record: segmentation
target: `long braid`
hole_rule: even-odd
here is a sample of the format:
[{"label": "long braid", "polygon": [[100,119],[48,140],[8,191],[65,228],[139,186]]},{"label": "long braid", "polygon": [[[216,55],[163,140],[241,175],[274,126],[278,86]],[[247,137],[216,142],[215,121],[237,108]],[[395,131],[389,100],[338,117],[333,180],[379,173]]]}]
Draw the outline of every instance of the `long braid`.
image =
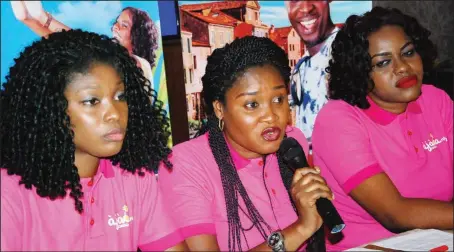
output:
[{"label": "long braid", "polygon": [[129,54],[125,48],[106,36],[79,30],[71,30],[54,33],[26,47],[10,69],[0,90],[0,167],[7,170],[8,175],[16,175],[20,177],[20,183],[27,189],[35,188],[38,195],[53,200],[69,196],[74,199],[76,212],[83,213],[83,205],[81,199],[83,195],[77,168],[75,164],[75,154],[74,133],[71,129],[70,119],[67,113],[68,103],[64,95],[65,88],[75,73],[85,73],[93,63],[104,63],[110,65],[119,73],[125,86],[125,95],[128,105],[128,127],[121,151],[110,159],[114,165],[119,164],[121,168],[129,172],[143,175],[145,171],[157,171],[161,160],[168,168],[172,168],[167,156],[172,152],[167,145],[170,134],[169,121],[161,101],[157,100],[157,94]]},{"label": "long braid", "polygon": [[217,126],[214,118],[209,118],[208,123],[209,134],[208,137],[210,147],[220,170],[226,205],[229,230],[228,240],[229,251],[242,251],[241,240],[241,233],[244,237],[244,230],[241,224],[239,213],[239,198],[241,197],[245,204],[247,212],[252,222],[252,226],[257,228],[265,240],[271,228],[265,221],[253,204],[246,191],[235,168],[232,157],[229,153],[228,147],[223,134]]},{"label": "long braid", "polygon": [[[204,99],[208,120],[197,134],[198,136],[208,132],[209,145],[219,168],[225,197],[229,231],[228,240],[228,247],[230,251],[242,251],[241,236],[243,236],[248,245],[245,232],[255,227],[265,240],[271,232],[270,226],[262,217],[250,199],[240,179],[235,167],[222,131],[218,127],[218,120],[214,113],[213,102],[218,101],[225,105],[225,95],[239,76],[251,67],[267,65],[275,67],[280,73],[285,83],[289,83],[290,69],[287,56],[284,51],[268,38],[249,36],[236,40],[222,48],[217,49],[208,57],[205,74],[202,78],[203,86],[202,95]],[[283,182],[289,191],[293,175],[278,156],[279,165]],[[252,226],[246,228],[242,227],[239,215],[239,209],[251,219]],[[312,249],[312,244],[325,244],[317,237],[309,241],[310,245],[308,248],[313,251],[323,251]],[[242,209],[239,203],[240,198],[244,201],[246,209]],[[294,206],[291,197],[288,198]]]}]

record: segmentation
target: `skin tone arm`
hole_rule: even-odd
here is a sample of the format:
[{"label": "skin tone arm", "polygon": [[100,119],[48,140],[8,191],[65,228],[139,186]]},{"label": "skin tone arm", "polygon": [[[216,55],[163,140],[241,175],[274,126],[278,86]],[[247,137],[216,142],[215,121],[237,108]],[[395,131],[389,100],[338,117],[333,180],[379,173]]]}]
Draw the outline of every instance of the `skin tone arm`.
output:
[{"label": "skin tone arm", "polygon": [[52,32],[47,28],[46,28],[37,20],[36,20],[28,14],[25,4],[23,1],[11,1],[11,4],[13,12],[17,20],[21,21],[23,23],[39,36],[42,37],[46,37]]},{"label": "skin tone arm", "polygon": [[[453,228],[453,202],[446,202],[428,199],[410,198],[406,198],[401,195],[388,176],[384,173],[380,173],[367,179],[349,193],[356,202],[357,202],[381,223],[385,227],[390,230],[395,230],[399,231],[419,228],[420,229],[427,229],[431,228],[444,230]],[[384,204],[383,199],[386,199],[386,204]],[[370,196],[375,194],[375,198]]]},{"label": "skin tone arm", "polygon": [[186,244],[185,242],[182,242],[178,244],[177,245],[166,250],[164,251],[189,251],[189,249]]},{"label": "skin tone arm", "polygon": [[42,37],[46,37],[51,33],[63,30],[69,30],[70,28],[60,22],[52,17],[48,27],[44,27],[48,21],[50,17],[44,10],[40,1],[11,1],[11,4],[15,18],[22,22],[38,35]]},{"label": "skin tone arm", "polygon": [[[332,199],[332,193],[326,184],[325,180],[319,175],[319,168],[302,168],[295,171],[292,184],[291,194],[297,208],[299,215],[299,219],[286,228],[281,231],[284,237],[285,247],[287,251],[295,251],[320,228],[322,224],[322,220],[316,209],[315,203],[318,198],[323,197]],[[186,239],[186,243],[191,251],[220,251],[216,237],[213,235],[198,235]],[[265,242],[250,250],[253,251],[272,251],[270,247]]]}]

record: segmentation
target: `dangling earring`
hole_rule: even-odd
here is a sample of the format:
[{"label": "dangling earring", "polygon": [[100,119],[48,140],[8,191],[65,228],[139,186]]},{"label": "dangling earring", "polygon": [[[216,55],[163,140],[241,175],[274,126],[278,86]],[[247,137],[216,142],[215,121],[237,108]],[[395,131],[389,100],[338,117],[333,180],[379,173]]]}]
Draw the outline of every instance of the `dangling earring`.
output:
[{"label": "dangling earring", "polygon": [[218,122],[218,126],[221,132],[222,130],[223,132],[224,125],[224,121],[221,119],[219,119]]}]

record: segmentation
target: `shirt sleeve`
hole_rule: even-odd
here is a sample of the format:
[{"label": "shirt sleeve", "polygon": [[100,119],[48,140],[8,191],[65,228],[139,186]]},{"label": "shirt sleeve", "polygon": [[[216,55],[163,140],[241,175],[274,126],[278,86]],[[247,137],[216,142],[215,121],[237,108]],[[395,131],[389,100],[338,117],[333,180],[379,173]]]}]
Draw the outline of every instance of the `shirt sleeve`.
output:
[{"label": "shirt sleeve", "polygon": [[165,211],[162,200],[163,196],[158,185],[158,177],[153,174],[146,173],[145,178],[141,178],[142,183],[140,187],[141,189],[140,193],[141,197],[138,203],[142,205],[141,212],[140,229],[138,246],[143,251],[163,251],[174,246],[183,240],[168,212]]},{"label": "shirt sleeve", "polygon": [[6,171],[2,169],[1,174],[1,229],[0,233],[1,237],[1,251],[22,251],[22,243],[21,245],[23,231],[21,227],[23,227],[23,211],[22,213],[23,208],[21,205],[21,196],[18,192],[20,189],[17,181],[11,178],[11,176],[6,174]]},{"label": "shirt sleeve", "polygon": [[[215,227],[215,223],[212,212],[213,192],[206,166],[206,156],[211,154],[196,147],[189,144],[180,146],[176,146],[173,150],[172,158],[173,168],[171,172],[165,169],[160,170],[160,186],[165,196],[163,199],[167,211],[174,220],[179,230],[184,238],[190,237],[203,234],[216,234]],[[217,167],[209,167],[213,169]]]},{"label": "shirt sleeve", "polygon": [[448,139],[450,146],[450,150],[453,151],[453,100],[444,92],[440,90],[441,95],[441,115],[447,134]]},{"label": "shirt sleeve", "polygon": [[368,134],[366,127],[362,123],[357,111],[350,105],[342,101],[329,101],[318,115],[315,123],[312,140],[314,156],[314,164],[320,166],[323,175],[323,169],[327,169],[342,188],[347,194],[366,179],[379,173],[383,172],[372,152]]}]

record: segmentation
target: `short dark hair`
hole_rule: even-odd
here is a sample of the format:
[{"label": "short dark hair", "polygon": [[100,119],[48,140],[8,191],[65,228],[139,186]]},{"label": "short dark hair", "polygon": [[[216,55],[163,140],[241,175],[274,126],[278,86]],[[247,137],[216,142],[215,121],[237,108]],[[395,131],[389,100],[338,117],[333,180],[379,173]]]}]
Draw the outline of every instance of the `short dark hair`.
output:
[{"label": "short dark hair", "polygon": [[393,25],[402,27],[407,36],[411,38],[416,50],[421,57],[423,64],[424,71],[428,72],[433,68],[434,62],[437,56],[437,51],[435,46],[429,38],[431,32],[419,24],[415,18],[402,13],[400,10],[392,8],[374,7],[372,10],[360,16],[356,15],[352,15],[348,17],[343,27],[337,34],[335,39],[332,44],[332,57],[326,70],[329,74],[329,95],[330,99],[341,99],[353,106],[357,106],[364,109],[370,106],[366,98],[371,89],[370,85],[371,59],[368,50],[369,46],[368,39],[369,35],[384,26]]},{"label": "short dark hair", "polygon": [[79,30],[72,30],[54,33],[25,48],[10,69],[0,94],[0,167],[7,170],[9,175],[17,175],[21,177],[20,183],[30,190],[34,186],[39,196],[54,199],[65,196],[70,188],[70,195],[75,201],[76,210],[82,213],[82,187],[75,163],[75,146],[73,140],[73,132],[70,127],[70,119],[67,113],[68,102],[64,95],[64,90],[73,77],[75,73],[85,73],[95,63],[102,63],[113,67],[119,74],[125,86],[125,96],[128,106],[128,127],[121,151],[111,158],[114,165],[118,164],[125,170],[143,175],[142,167],[148,171],[156,171],[161,160],[170,167],[167,157],[171,152],[167,145],[170,134],[169,129],[169,122],[161,101],[157,100],[156,92],[150,87],[150,82],[143,76],[134,59],[130,57],[126,49],[106,36]]}]

